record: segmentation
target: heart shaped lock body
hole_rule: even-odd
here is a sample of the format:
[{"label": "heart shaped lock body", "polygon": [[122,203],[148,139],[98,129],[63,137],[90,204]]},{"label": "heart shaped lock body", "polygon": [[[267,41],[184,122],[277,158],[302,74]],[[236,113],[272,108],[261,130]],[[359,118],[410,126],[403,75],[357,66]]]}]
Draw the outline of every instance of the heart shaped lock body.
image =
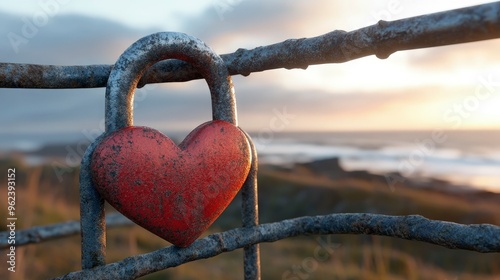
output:
[{"label": "heart shaped lock body", "polygon": [[188,246],[206,230],[226,208],[243,185],[251,167],[251,155],[249,143],[244,133],[237,127],[225,121],[216,120],[202,124],[190,133],[179,146],[170,139],[158,131],[147,127],[128,127],[114,132],[104,138],[95,149],[92,158],[91,167],[93,180],[99,193],[116,209],[131,220],[155,234],[177,246],[184,247]]}]

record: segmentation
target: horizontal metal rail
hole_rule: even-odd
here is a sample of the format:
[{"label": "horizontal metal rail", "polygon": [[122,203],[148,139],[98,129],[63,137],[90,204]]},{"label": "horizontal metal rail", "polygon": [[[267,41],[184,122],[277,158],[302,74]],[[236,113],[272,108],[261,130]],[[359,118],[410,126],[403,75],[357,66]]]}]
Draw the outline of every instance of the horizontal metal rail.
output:
[{"label": "horizontal metal rail", "polygon": [[[231,75],[248,75],[255,72],[281,68],[291,69],[296,68],[306,69],[309,65],[345,62],[365,56],[374,55],[380,58],[385,58],[397,51],[432,47],[500,38],[500,2],[486,4],[392,21],[380,21],[376,24],[350,32],[338,30],[317,37],[286,40],[280,43],[256,48],[251,50],[239,49],[233,53],[221,55]],[[0,88],[86,88],[105,87],[113,65],[63,66],[5,63],[0,63]],[[168,60],[155,64],[143,77],[138,86],[151,83],[179,82],[202,78],[192,66],[182,61]]]},{"label": "horizontal metal rail", "polygon": [[[16,247],[43,242],[79,234],[81,230],[80,221],[69,221],[50,225],[38,226],[32,227],[28,229],[20,230],[16,231]],[[118,213],[111,213],[106,216],[106,224],[107,228],[135,225],[131,220]],[[9,231],[0,232],[0,249],[4,249],[10,246],[8,243]]]},{"label": "horizontal metal rail", "polygon": [[210,235],[196,241],[190,246],[186,248],[171,246],[149,253],[130,257],[118,262],[80,271],[70,273],[57,279],[134,279],[138,277],[171,267],[175,267],[190,261],[207,258],[254,244],[265,242],[272,242],[286,238],[302,235],[315,234],[362,234],[388,236],[411,240],[416,240],[434,244],[453,249],[463,249],[484,252],[500,252],[500,227],[488,224],[472,225],[465,225],[449,222],[430,220],[418,215],[404,216],[391,216],[375,214],[333,214],[323,216],[303,217],[246,228],[240,228]]}]

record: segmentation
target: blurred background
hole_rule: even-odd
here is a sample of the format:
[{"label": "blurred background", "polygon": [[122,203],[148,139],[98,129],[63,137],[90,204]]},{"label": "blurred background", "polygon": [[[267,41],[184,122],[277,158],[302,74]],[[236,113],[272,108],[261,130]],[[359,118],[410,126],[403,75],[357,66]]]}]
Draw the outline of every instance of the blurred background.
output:
[{"label": "blurred background", "polygon": [[[371,56],[344,63],[311,66],[306,70],[274,70],[233,77],[237,100],[239,125],[252,135],[258,150],[261,164],[260,192],[261,222],[267,222],[304,215],[350,212],[398,214],[420,214],[430,218],[460,222],[500,224],[500,62],[499,55],[500,39],[396,53],[384,60]],[[0,4],[0,62],[63,65],[113,64],[126,48],[141,37],[160,31],[184,32],[199,38],[220,54],[272,44],[292,38],[314,37],[337,29],[350,31],[374,24],[379,20],[393,20],[484,3],[490,1],[338,1],[188,0],[169,3],[162,1],[96,1],[47,0]],[[104,88],[62,90],[0,89],[0,155],[2,168],[18,167],[19,215],[22,228],[78,218],[78,167],[86,146],[102,133],[104,124]],[[313,254],[318,242],[315,237],[305,237],[262,245],[263,279],[445,279],[500,279],[500,258],[498,254],[482,254],[444,249],[421,243],[375,237],[353,236],[323,237],[331,242],[335,252],[325,261],[315,260]],[[150,85],[136,91],[134,103],[135,125],[146,125],[162,131],[179,142],[192,129],[211,118],[210,98],[206,82],[198,81]],[[20,248],[19,274],[4,274],[14,279],[43,279],[79,269],[79,236]],[[152,275],[150,279],[240,279],[242,275],[239,251]],[[108,262],[122,259],[128,255],[150,251],[168,245],[140,228],[112,229],[108,235]],[[210,232],[239,227],[238,204],[236,200],[212,228]],[[303,270],[282,278],[293,267]],[[0,213],[5,214],[6,204],[2,200]]]}]

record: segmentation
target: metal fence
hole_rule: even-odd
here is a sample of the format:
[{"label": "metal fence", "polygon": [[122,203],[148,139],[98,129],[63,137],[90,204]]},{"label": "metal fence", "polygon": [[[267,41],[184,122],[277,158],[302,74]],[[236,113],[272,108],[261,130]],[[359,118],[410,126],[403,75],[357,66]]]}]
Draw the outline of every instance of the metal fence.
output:
[{"label": "metal fence", "polygon": [[[16,245],[20,246],[79,233],[81,228],[91,228],[90,233],[82,234],[82,270],[67,274],[57,279],[132,279],[188,262],[243,248],[245,252],[245,279],[260,279],[259,243],[275,241],[294,236],[309,234],[364,234],[388,236],[431,243],[450,248],[457,248],[483,252],[500,252],[500,226],[486,224],[468,225],[432,220],[417,215],[407,216],[392,216],[373,214],[335,214],[311,217],[302,217],[269,224],[258,224],[257,191],[257,163],[254,162],[249,178],[242,189],[242,213],[243,227],[213,234],[198,240],[186,248],[171,246],[150,253],[130,257],[115,263],[105,264],[105,224],[109,227],[131,224],[129,220],[120,215],[111,214],[105,219],[102,207],[103,200],[94,189],[81,186],[82,224],[74,222],[35,227],[16,232]],[[221,55],[230,75],[247,75],[256,72],[279,68],[299,68],[306,69],[308,65],[345,62],[373,54],[382,59],[397,51],[438,46],[500,38],[500,2],[481,5],[394,21],[380,21],[376,24],[350,32],[337,30],[314,38],[292,39],[279,43],[250,50],[240,49],[233,53]],[[48,89],[105,87],[113,65],[64,66],[0,63],[0,88],[44,88]],[[187,81],[202,78],[197,70],[190,64],[176,59],[158,63],[148,70],[139,82],[138,87],[151,83]],[[8,232],[1,232],[0,237],[0,248],[7,248]]]}]

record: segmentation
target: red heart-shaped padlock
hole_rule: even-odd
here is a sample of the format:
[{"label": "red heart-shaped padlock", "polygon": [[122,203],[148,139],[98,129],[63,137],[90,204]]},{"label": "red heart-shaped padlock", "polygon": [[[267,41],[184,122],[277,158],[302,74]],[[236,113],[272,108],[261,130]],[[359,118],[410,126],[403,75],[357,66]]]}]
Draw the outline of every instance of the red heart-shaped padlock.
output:
[{"label": "red heart-shaped padlock", "polygon": [[188,246],[206,230],[224,210],[236,195],[247,177],[251,164],[251,155],[249,143],[244,133],[231,123],[219,120],[214,120],[201,125],[191,132],[182,143],[178,146],[170,139],[158,131],[147,127],[128,127],[114,132],[104,138],[94,150],[91,163],[92,176],[98,192],[117,210],[136,223],[175,245],[182,247]]}]

